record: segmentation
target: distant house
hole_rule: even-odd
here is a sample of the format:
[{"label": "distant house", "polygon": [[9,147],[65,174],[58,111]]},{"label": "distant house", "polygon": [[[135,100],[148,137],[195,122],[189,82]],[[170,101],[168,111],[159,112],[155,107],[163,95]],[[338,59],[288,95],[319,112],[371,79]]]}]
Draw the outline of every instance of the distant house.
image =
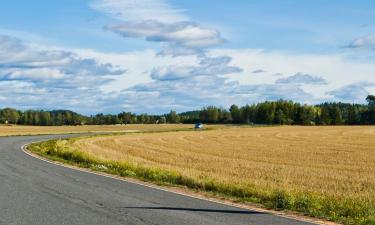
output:
[{"label": "distant house", "polygon": [[203,128],[203,124],[201,123],[196,123],[195,125],[195,129],[202,129]]}]

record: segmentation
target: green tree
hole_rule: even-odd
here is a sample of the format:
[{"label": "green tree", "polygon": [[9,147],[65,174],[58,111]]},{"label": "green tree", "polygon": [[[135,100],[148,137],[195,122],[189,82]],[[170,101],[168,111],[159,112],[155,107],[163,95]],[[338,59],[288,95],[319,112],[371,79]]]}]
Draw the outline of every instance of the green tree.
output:
[{"label": "green tree", "polygon": [[315,111],[314,107],[306,105],[305,105],[301,107],[300,120],[300,124],[303,125],[311,125],[315,124]]},{"label": "green tree", "polygon": [[368,95],[366,99],[367,103],[368,101],[368,106],[371,107],[375,107],[375,95]]},{"label": "green tree", "polygon": [[2,118],[3,122],[5,122],[7,121],[8,123],[17,124],[20,118],[20,112],[14,109],[10,108],[6,108],[2,110]]},{"label": "green tree", "polygon": [[368,95],[366,99],[368,103],[368,107],[367,109],[364,113],[363,117],[365,121],[369,124],[375,124],[375,96],[373,95]]},{"label": "green tree", "polygon": [[331,119],[329,108],[327,106],[323,106],[321,109],[321,113],[320,120],[323,125],[331,125],[332,123],[332,117]]},{"label": "green tree", "polygon": [[220,112],[218,108],[213,106],[211,106],[207,107],[207,108],[203,110],[205,114],[205,122],[210,123],[217,123],[219,120]]},{"label": "green tree", "polygon": [[127,124],[131,124],[133,121],[132,117],[135,116],[132,113],[128,112],[122,112],[124,113],[120,113],[118,116],[122,122],[122,123]]},{"label": "green tree", "polygon": [[167,121],[170,123],[178,123],[180,122],[180,118],[178,114],[177,115],[176,111],[171,110],[169,114],[167,116]]},{"label": "green tree", "polygon": [[336,104],[333,108],[331,117],[332,119],[332,125],[341,125],[343,122],[341,113],[340,109]]},{"label": "green tree", "polygon": [[40,125],[47,126],[52,125],[50,113],[45,111],[42,111],[38,114],[40,114]]},{"label": "green tree", "polygon": [[347,124],[351,125],[360,124],[361,120],[361,115],[360,110],[357,106],[353,105],[351,105],[348,110]]},{"label": "green tree", "polygon": [[238,106],[234,104],[230,107],[230,109],[229,110],[231,114],[232,119],[234,123],[241,123],[241,112]]}]

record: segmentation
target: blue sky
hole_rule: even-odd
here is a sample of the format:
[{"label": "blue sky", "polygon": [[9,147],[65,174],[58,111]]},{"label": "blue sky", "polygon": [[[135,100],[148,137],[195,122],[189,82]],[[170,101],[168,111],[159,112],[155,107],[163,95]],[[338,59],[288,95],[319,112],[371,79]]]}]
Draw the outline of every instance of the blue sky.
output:
[{"label": "blue sky", "polygon": [[2,2],[0,9],[0,107],[13,107],[21,109],[48,109],[65,108],[88,114],[103,112],[114,113],[125,111],[163,113],[173,109],[179,111],[191,110],[210,105],[228,107],[232,102],[240,105],[266,100],[289,99],[311,104],[327,101],[339,101],[363,103],[367,94],[375,92],[375,5],[374,1],[274,0],[257,1],[245,0],[230,1],[166,0],[89,0],[41,1],[12,0]]},{"label": "blue sky", "polygon": [[[222,47],[239,48],[259,48],[269,50],[284,50],[302,52],[337,52],[339,48],[347,44],[350,40],[373,33],[375,26],[375,16],[373,12],[375,5],[373,1],[312,1],[305,0],[299,1],[278,1],[272,0],[260,1],[238,0],[234,2],[228,1],[196,0],[180,1],[168,1],[175,6],[185,10],[187,15],[202,24],[223,28],[222,32],[230,40]],[[79,48],[91,48],[103,51],[126,51],[151,47],[147,42],[131,39],[125,40],[113,34],[106,32],[102,29],[106,24],[112,20],[101,13],[90,8],[91,0],[83,0],[49,1],[37,0],[32,2],[24,0],[3,1],[0,11],[0,24],[2,29],[30,32],[48,39],[52,43]]]}]

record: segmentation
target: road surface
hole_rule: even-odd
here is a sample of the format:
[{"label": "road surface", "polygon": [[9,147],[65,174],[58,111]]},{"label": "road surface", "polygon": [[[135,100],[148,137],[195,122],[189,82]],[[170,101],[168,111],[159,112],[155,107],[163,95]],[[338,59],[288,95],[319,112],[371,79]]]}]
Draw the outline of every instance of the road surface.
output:
[{"label": "road surface", "polygon": [[65,136],[4,137],[0,138],[0,225],[7,225],[92,225],[96,224],[101,225],[203,225],[268,225],[272,224],[283,225],[307,225],[312,223],[303,222],[260,212],[247,210],[151,188],[136,184],[58,166],[32,157],[21,151],[21,146],[26,143]]}]

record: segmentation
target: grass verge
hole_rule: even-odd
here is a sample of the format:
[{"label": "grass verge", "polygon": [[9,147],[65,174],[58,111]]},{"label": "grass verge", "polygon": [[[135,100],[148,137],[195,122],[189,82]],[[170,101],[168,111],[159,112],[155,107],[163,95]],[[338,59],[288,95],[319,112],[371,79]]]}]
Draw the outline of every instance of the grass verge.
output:
[{"label": "grass verge", "polygon": [[234,200],[244,202],[248,202],[261,204],[270,209],[283,210],[289,210],[312,216],[346,224],[375,225],[375,215],[373,203],[347,198],[337,198],[334,196],[328,196],[321,193],[304,193],[296,191],[277,189],[272,189],[268,190],[260,189],[255,186],[244,186],[233,184],[224,184],[211,179],[199,180],[195,180],[191,178],[185,177],[174,171],[169,171],[156,168],[130,164],[131,163],[106,160],[101,160],[92,155],[71,148],[72,143],[80,138],[72,138],[64,140],[52,140],[44,142],[29,144],[28,150],[40,156],[72,165],[90,169],[96,171],[127,177],[136,178],[145,181],[150,181],[157,184],[164,185],[181,185],[195,190],[207,192]]}]

